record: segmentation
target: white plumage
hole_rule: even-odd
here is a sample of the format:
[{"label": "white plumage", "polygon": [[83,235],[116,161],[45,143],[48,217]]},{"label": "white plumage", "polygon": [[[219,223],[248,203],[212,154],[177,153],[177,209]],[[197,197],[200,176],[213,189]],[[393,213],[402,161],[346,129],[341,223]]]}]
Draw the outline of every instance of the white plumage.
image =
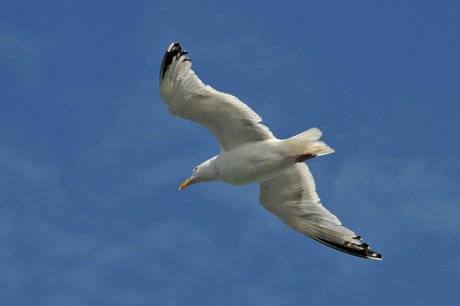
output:
[{"label": "white plumage", "polygon": [[373,251],[352,231],[342,226],[340,221],[322,205],[316,191],[314,180],[304,161],[310,158],[335,152],[320,140],[321,132],[316,127],[285,140],[276,139],[267,127],[260,123],[261,119],[251,108],[232,95],[220,92],[203,83],[191,69],[191,61],[178,43],[172,43],[165,54],[160,71],[160,95],[171,114],[201,124],[211,131],[219,143],[221,150],[220,154],[211,158],[195,168],[191,177],[181,185],[180,189],[195,183],[219,180],[234,185],[242,185],[260,182],[260,202],[269,211],[278,217],[291,228],[322,243],[339,250],[356,256],[373,259],[382,259],[381,255]]}]

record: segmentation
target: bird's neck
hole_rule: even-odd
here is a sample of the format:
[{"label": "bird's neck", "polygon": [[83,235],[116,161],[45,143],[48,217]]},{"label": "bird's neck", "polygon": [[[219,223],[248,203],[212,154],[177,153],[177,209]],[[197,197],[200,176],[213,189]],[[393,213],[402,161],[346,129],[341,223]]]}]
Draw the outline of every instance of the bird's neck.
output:
[{"label": "bird's neck", "polygon": [[202,181],[215,181],[219,180],[219,173],[216,160],[217,156],[215,156],[206,161],[201,165],[203,174]]}]

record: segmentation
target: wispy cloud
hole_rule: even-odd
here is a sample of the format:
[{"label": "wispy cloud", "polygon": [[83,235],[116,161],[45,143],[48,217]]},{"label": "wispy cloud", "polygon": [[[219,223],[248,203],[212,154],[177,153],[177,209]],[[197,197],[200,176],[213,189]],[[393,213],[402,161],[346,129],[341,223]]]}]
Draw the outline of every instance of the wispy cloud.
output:
[{"label": "wispy cloud", "polygon": [[[49,246],[56,242],[56,235],[63,235],[63,227],[59,226],[60,218],[65,218],[65,212],[68,208],[66,196],[61,186],[59,168],[31,160],[27,155],[10,145],[1,142],[0,147],[0,232],[0,243],[4,251],[0,253],[0,282],[5,291],[2,294],[6,301],[21,301],[25,304],[36,295],[36,291],[31,290],[30,294],[23,294],[27,285],[39,279],[44,279],[44,266],[47,262],[45,253]],[[41,283],[40,287],[46,286],[45,282]]]},{"label": "wispy cloud", "polygon": [[39,49],[39,45],[35,42],[14,32],[0,32],[0,62],[3,67],[10,67],[17,70],[26,76],[28,80],[35,81],[38,75],[36,59]]},{"label": "wispy cloud", "polygon": [[377,249],[377,245],[373,241],[380,241],[382,253],[386,250],[391,253],[408,254],[413,253],[415,249],[426,248],[426,239],[434,239],[440,242],[439,246],[449,239],[444,237],[457,236],[460,232],[460,228],[455,216],[460,215],[458,185],[458,178],[455,173],[459,168],[458,162],[452,158],[435,158],[429,159],[424,155],[404,156],[386,156],[361,153],[344,162],[338,172],[334,182],[334,188],[331,192],[335,193],[333,200],[336,206],[338,216],[343,215],[342,221],[353,229],[353,224],[357,225],[354,230],[365,238],[370,236],[374,239],[366,241]]}]

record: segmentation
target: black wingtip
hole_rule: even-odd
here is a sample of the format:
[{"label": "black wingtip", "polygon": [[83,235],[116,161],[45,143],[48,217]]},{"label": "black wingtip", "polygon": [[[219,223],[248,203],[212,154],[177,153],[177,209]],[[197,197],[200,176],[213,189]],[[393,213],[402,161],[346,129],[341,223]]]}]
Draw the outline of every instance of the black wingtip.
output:
[{"label": "black wingtip", "polygon": [[174,58],[175,57],[179,57],[183,55],[187,54],[187,51],[183,51],[179,43],[175,42],[174,42],[169,45],[169,46],[164,56],[161,67],[160,72],[160,81],[162,80],[165,74],[168,67],[172,62]]},{"label": "black wingtip", "polygon": [[[381,260],[383,259],[382,255],[369,249],[369,245],[365,243],[358,244],[352,243],[350,243],[350,245],[339,244],[334,242],[328,241],[321,239],[315,239],[318,241],[328,246],[338,250],[355,256],[376,260]],[[357,238],[360,239],[359,235]]]}]

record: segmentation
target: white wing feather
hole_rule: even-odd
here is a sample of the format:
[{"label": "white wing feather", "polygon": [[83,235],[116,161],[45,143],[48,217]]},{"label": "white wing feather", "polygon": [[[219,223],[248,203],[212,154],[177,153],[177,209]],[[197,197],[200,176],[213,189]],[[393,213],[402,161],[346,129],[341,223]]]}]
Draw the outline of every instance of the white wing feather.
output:
[{"label": "white wing feather", "polygon": [[373,259],[382,259],[381,255],[369,249],[368,244],[360,242],[361,238],[352,231],[347,228],[342,226],[338,218],[327,210],[321,203],[316,191],[314,180],[306,164],[302,163],[298,163],[284,171],[275,177],[260,184],[260,201],[263,206],[278,217],[291,228],[301,233],[333,248],[358,256]]},{"label": "white wing feather", "polygon": [[227,150],[247,142],[259,141],[274,138],[272,134],[267,127],[259,123],[261,119],[251,108],[232,95],[220,92],[203,83],[191,69],[191,61],[178,43],[172,43],[168,49],[164,57],[160,73],[160,95],[171,114],[193,121],[206,127],[214,134],[222,150]]}]

